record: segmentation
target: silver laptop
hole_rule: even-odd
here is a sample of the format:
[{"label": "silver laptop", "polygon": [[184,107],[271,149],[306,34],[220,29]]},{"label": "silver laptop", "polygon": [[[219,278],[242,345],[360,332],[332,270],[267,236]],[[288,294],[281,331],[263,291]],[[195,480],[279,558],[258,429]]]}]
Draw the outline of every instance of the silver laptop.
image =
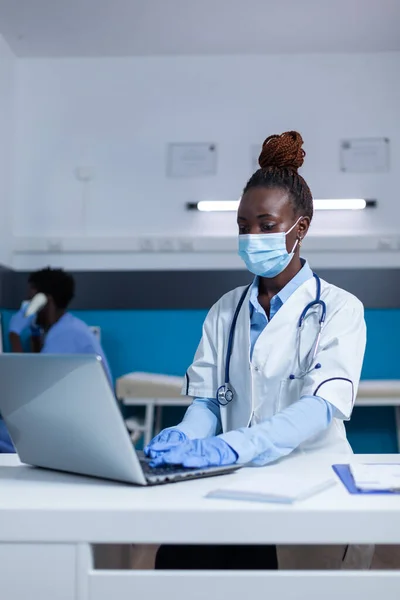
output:
[{"label": "silver laptop", "polygon": [[110,387],[100,358],[95,356],[30,354],[1,354],[0,359],[0,413],[6,424],[21,461],[34,466],[142,485],[153,485],[228,473],[237,470],[238,466],[196,469],[185,469],[178,465],[152,469],[143,454],[135,451],[115,397]]}]

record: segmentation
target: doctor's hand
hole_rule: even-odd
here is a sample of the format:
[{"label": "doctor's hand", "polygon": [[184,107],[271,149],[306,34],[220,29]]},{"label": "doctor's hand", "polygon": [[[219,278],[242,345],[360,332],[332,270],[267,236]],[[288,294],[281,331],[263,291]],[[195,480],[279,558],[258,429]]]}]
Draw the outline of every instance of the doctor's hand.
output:
[{"label": "doctor's hand", "polygon": [[238,456],[236,452],[223,440],[219,437],[211,437],[206,439],[188,440],[157,456],[151,461],[150,466],[155,467],[166,465],[181,465],[187,468],[198,468],[216,466],[228,466],[236,463]]},{"label": "doctor's hand", "polygon": [[169,428],[162,431],[156,436],[153,439],[144,449],[144,452],[147,457],[155,458],[167,451],[168,451],[180,444],[184,442],[188,439],[185,433],[176,428]]}]

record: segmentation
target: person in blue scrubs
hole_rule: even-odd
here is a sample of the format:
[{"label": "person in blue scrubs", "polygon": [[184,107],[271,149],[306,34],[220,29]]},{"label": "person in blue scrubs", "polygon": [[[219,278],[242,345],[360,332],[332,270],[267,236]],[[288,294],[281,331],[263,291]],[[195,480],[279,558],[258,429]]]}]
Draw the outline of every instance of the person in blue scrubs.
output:
[{"label": "person in blue scrubs", "polygon": [[[21,308],[10,320],[9,335],[12,352],[24,352],[21,336],[28,329],[30,336],[31,351],[52,354],[88,354],[100,356],[108,379],[112,388],[113,384],[111,373],[107,359],[99,341],[87,324],[67,311],[75,293],[75,282],[72,276],[61,269],[46,268],[30,274],[29,283],[28,299],[32,299],[37,293],[43,293],[47,299],[47,303],[35,316],[25,317],[25,308]],[[14,451],[13,447],[4,423],[0,417],[0,452]]]}]

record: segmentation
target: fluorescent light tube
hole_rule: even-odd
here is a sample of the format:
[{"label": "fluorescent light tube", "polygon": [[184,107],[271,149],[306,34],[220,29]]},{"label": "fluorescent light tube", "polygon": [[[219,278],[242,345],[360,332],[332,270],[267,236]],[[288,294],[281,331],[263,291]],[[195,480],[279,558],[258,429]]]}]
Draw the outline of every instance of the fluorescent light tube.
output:
[{"label": "fluorescent light tube", "polygon": [[366,199],[315,199],[313,202],[315,210],[362,210],[366,208],[367,204]]},{"label": "fluorescent light tube", "polygon": [[[358,199],[314,199],[314,210],[362,210],[368,207],[372,207],[376,206],[376,201],[372,200]],[[191,203],[187,205],[187,209],[196,209],[202,212],[232,212],[238,210],[239,200],[225,201],[201,201],[197,203]]]},{"label": "fluorescent light tube", "polygon": [[197,209],[202,212],[212,212],[231,211],[235,211],[238,209],[239,201],[201,201],[197,203]]}]

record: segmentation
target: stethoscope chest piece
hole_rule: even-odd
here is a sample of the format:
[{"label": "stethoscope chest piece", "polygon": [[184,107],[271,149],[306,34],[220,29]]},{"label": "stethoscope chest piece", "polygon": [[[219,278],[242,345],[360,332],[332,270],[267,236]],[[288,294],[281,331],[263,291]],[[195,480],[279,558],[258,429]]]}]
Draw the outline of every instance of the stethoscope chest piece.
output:
[{"label": "stethoscope chest piece", "polygon": [[217,399],[220,405],[225,406],[227,405],[233,400],[234,396],[233,390],[227,384],[223,384],[225,385],[220,386],[217,391]]}]

